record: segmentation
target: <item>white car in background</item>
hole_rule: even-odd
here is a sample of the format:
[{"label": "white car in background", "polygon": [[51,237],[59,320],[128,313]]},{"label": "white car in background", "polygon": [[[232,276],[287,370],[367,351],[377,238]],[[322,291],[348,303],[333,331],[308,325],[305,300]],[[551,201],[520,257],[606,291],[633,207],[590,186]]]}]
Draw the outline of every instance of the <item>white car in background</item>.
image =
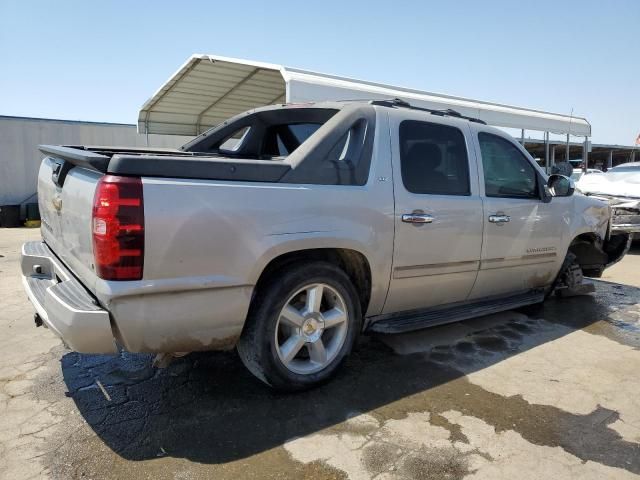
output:
[{"label": "white car in background", "polygon": [[585,193],[583,187],[588,190],[588,186],[593,182],[596,183],[598,182],[597,177],[604,175],[604,172],[598,169],[589,169],[585,172],[582,168],[574,168],[570,177],[574,182],[577,190]]},{"label": "white car in background", "polygon": [[[573,171],[571,175],[571,179],[573,179],[577,187],[580,180],[586,178],[584,170],[580,168],[575,168],[577,169],[573,169]],[[587,169],[586,175],[587,174],[603,174],[605,173],[598,169]]]}]

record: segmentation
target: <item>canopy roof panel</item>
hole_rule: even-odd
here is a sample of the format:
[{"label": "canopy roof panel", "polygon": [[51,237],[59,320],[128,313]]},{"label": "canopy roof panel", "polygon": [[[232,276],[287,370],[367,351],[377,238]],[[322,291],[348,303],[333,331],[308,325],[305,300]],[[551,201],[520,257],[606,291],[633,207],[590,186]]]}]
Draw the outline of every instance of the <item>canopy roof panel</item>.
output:
[{"label": "canopy roof panel", "polygon": [[190,57],[170,79],[143,105],[139,113],[138,128],[140,133],[196,135],[232,116],[253,108],[278,103],[293,103],[310,101],[401,98],[416,106],[435,109],[453,109],[466,116],[476,117],[494,126],[585,136],[591,136],[591,127],[586,119],[513,106],[458,97],[329,75],[278,65],[211,55],[196,54]]}]

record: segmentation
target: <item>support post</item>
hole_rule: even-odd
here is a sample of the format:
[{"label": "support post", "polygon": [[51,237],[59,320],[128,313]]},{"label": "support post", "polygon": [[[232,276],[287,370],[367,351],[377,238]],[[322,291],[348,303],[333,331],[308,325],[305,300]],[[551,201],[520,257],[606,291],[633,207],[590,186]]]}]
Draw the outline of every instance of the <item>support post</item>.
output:
[{"label": "support post", "polygon": [[630,158],[630,162],[634,162],[635,161],[636,153],[635,148],[634,148],[631,153]]},{"label": "support post", "polygon": [[588,137],[584,136],[583,151],[583,171],[586,173],[588,169]]},{"label": "support post", "polygon": [[613,167],[613,150],[610,150],[609,152],[605,170],[607,170]]},{"label": "support post", "polygon": [[545,149],[545,170],[548,174],[549,172],[549,167],[550,169],[549,160],[550,156],[549,143],[549,133],[548,131],[544,133]]},{"label": "support post", "polygon": [[569,145],[570,140],[570,136],[568,133],[566,136],[566,148],[565,161],[568,162],[569,162],[570,158],[570,143]]},{"label": "support post", "polygon": [[521,140],[520,142],[523,147],[525,146],[525,130],[523,129],[521,129]]},{"label": "support post", "polygon": [[551,151],[550,156],[550,163],[549,168],[546,173],[550,173],[552,170],[555,164],[556,149],[556,145],[554,144],[553,143],[550,147]]}]

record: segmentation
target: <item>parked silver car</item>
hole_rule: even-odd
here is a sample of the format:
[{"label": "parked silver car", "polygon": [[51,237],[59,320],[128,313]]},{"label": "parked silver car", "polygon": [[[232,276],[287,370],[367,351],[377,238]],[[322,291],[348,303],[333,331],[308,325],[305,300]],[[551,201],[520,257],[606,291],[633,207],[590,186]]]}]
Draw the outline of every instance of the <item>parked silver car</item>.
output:
[{"label": "parked silver car", "polygon": [[575,194],[571,180],[555,174],[548,178],[526,151],[506,133],[451,111],[423,110],[395,100],[271,106],[250,111],[224,122],[174,152],[146,150],[45,146],[38,184],[43,241],[24,244],[22,258],[24,284],[38,317],[76,351],[93,353],[140,352],[183,352],[237,348],[244,363],[257,377],[276,388],[296,390],[328,380],[349,353],[359,332],[403,332],[540,302],[553,290],[575,286],[583,275],[597,277],[627,252],[629,235],[612,233],[607,202]]}]

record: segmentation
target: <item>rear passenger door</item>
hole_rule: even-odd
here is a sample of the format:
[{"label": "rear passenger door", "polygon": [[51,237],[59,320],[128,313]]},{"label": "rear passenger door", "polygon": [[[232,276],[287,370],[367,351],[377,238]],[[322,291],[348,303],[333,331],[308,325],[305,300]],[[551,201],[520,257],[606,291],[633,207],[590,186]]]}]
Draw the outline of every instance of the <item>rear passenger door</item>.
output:
[{"label": "rear passenger door", "polygon": [[476,299],[490,296],[517,293],[549,285],[553,280],[559,264],[565,257],[557,249],[564,231],[563,225],[569,218],[565,211],[569,204],[560,198],[546,204],[542,199],[542,187],[545,179],[521,146],[507,135],[481,125],[473,125],[474,137],[480,157],[481,177],[480,188],[484,195],[484,234],[480,268],[477,281],[470,298]]},{"label": "rear passenger door", "polygon": [[395,205],[395,237],[392,274],[388,295],[383,314],[418,309],[462,301],[468,297],[476,278],[480,260],[483,220],[477,181],[477,168],[472,144],[468,141],[469,133],[467,122],[413,111],[402,110],[389,112],[392,141],[392,157]]}]

